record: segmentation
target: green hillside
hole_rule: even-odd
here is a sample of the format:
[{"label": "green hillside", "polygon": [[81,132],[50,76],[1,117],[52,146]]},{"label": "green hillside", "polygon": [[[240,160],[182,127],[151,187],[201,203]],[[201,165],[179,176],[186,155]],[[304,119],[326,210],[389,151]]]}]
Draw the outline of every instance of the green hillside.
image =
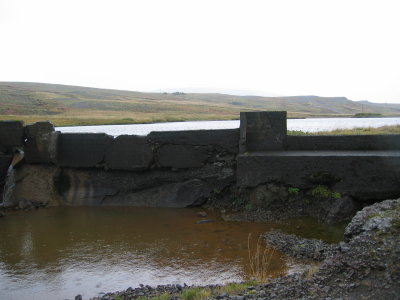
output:
[{"label": "green hillside", "polygon": [[152,93],[147,93],[51,84],[34,83],[0,82],[0,119],[5,120],[15,119],[24,121],[28,123],[40,120],[49,120],[58,125],[120,124],[127,123],[141,123],[192,120],[208,120],[239,119],[239,111],[272,110],[288,110],[289,117],[344,116],[352,116],[358,113],[372,113],[387,116],[400,116],[400,104],[379,104],[367,102],[355,102],[343,97],[329,97],[307,96],[282,97],[239,96],[219,94]]}]

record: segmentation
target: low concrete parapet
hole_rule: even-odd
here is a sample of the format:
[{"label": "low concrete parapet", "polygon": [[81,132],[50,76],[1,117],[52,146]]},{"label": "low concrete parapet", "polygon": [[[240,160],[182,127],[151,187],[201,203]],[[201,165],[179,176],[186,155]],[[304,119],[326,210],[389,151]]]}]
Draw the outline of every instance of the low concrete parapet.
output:
[{"label": "low concrete parapet", "polygon": [[153,152],[150,146],[146,137],[125,135],[120,136],[116,137],[109,148],[105,149],[105,162],[106,168],[114,170],[128,170],[135,171],[148,169],[152,163],[153,159]]},{"label": "low concrete parapet", "polygon": [[323,150],[337,151],[348,150],[362,151],[381,150],[400,150],[400,135],[348,135],[336,136],[332,135],[330,136],[287,136],[286,140],[285,149],[290,151],[297,150],[310,150],[314,151]]},{"label": "low concrete parapet", "polygon": [[58,140],[57,165],[64,167],[91,168],[103,165],[106,151],[111,145],[114,139],[113,137],[103,133],[64,133],[59,136]]}]

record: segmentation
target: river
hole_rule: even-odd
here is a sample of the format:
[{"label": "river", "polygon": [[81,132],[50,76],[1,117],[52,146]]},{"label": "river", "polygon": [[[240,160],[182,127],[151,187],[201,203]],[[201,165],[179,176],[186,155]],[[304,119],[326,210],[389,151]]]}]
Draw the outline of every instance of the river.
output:
[{"label": "river", "polygon": [[[219,129],[230,129],[239,128],[240,120],[230,120],[228,121],[196,121],[142,124],[116,125],[79,126],[67,127],[57,127],[56,130],[63,132],[81,132],[104,133],[115,136],[126,134],[133,135],[146,135],[153,131],[171,131],[194,130]],[[396,125],[400,125],[400,118],[321,118],[299,119],[288,119],[287,124],[288,130],[298,130],[308,132],[330,131],[337,129],[349,129],[361,127],[376,127]]]}]

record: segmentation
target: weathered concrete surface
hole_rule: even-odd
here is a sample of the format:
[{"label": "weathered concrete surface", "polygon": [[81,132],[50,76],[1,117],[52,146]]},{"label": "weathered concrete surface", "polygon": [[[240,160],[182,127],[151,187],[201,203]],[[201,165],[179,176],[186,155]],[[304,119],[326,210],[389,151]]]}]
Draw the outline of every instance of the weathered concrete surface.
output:
[{"label": "weathered concrete surface", "polygon": [[24,131],[23,122],[19,121],[0,121],[0,145],[7,148],[17,146],[22,146],[24,141]]},{"label": "weathered concrete surface", "polygon": [[287,133],[286,111],[277,111],[275,112],[240,112],[240,153],[254,151],[277,150],[283,150]]},{"label": "weathered concrete surface", "polygon": [[211,191],[210,186],[204,182],[198,179],[193,179],[185,182],[173,183],[155,187],[137,192],[120,195],[107,196],[101,204],[108,206],[122,206],[126,205],[129,206],[152,207],[163,207],[180,208],[200,205],[205,202]]},{"label": "weathered concrete surface", "polygon": [[275,152],[261,152],[238,156],[237,179],[237,184],[242,187],[253,187],[263,183],[274,182],[300,188],[310,188],[318,184],[324,184],[332,187],[334,191],[360,199],[367,200],[377,200],[390,198],[400,194],[400,151],[319,151],[315,152],[309,151],[279,151]]},{"label": "weathered concrete surface", "polygon": [[153,143],[163,144],[180,145],[210,146],[215,146],[217,151],[226,151],[232,153],[238,153],[239,129],[228,129],[224,130],[203,130],[181,131],[152,132],[147,136],[149,140]]},{"label": "weathered concrete surface", "polygon": [[68,167],[81,167],[83,168],[96,167],[103,163],[105,154],[108,147],[110,147],[114,137],[100,133],[66,133],[64,134],[60,134],[58,140],[58,144],[57,161],[58,165]]},{"label": "weathered concrete surface", "polygon": [[201,146],[179,145],[166,145],[158,148],[157,154],[158,162],[161,167],[184,168],[190,168],[201,167],[206,161],[210,156],[207,152],[207,148]]},{"label": "weathered concrete surface", "polygon": [[1,155],[0,153],[0,202],[2,202],[3,186],[4,188],[5,180],[7,175],[7,171],[11,163],[12,159],[12,155]]},{"label": "weathered concrete surface", "polygon": [[0,186],[3,184],[7,173],[7,171],[11,163],[12,159],[12,155],[0,155]]},{"label": "weathered concrete surface", "polygon": [[25,156],[25,160],[29,163],[55,163],[57,160],[57,149],[58,139],[59,133],[54,131],[54,126],[49,122],[38,122],[33,124],[25,126],[25,132],[26,140],[24,148]]},{"label": "weathered concrete surface", "polygon": [[109,149],[108,148],[106,152],[105,159],[106,167],[110,169],[121,170],[142,170],[146,169],[151,165],[153,158],[153,154],[152,150],[147,141],[147,138],[138,136],[128,135],[122,135],[117,137],[116,137]]},{"label": "weathered concrete surface", "polygon": [[16,175],[16,183],[12,198],[14,205],[18,205],[21,202],[27,202],[52,206],[56,206],[62,203],[56,188],[56,184],[59,174],[59,170],[56,166],[48,165],[36,165],[24,164],[15,169]]},{"label": "weathered concrete surface", "polygon": [[[64,168],[60,176],[57,185],[58,192],[66,205],[101,205],[106,198],[108,205],[132,205],[122,199],[129,198],[136,199],[141,192],[145,196],[149,193],[157,192],[160,195],[170,195],[170,200],[174,192],[175,194],[178,188],[178,184],[192,180],[199,180],[209,187],[203,190],[205,192],[215,189],[222,189],[233,182],[235,178],[233,169],[210,165],[203,168],[183,170],[177,172],[162,170],[150,170],[141,172],[119,171],[106,171],[99,169],[82,169]],[[160,205],[164,204],[163,199],[159,199]],[[154,204],[155,199],[148,195],[152,200]],[[139,203],[138,200],[132,202],[133,203]]]},{"label": "weathered concrete surface", "polygon": [[347,135],[345,136],[287,136],[285,149],[290,150],[336,150],[340,151],[347,150],[359,151],[378,150],[400,150],[400,135]]}]

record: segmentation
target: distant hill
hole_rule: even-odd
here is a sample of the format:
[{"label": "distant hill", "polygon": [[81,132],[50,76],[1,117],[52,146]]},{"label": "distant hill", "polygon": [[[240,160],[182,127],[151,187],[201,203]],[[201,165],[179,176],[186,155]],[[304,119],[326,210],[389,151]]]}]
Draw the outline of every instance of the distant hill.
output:
[{"label": "distant hill", "polygon": [[178,91],[171,93],[147,93],[117,90],[92,88],[53,84],[8,82],[0,82],[0,119],[14,119],[23,120],[28,123],[40,120],[50,120],[57,125],[121,124],[193,120],[239,119],[239,111],[271,110],[269,111],[284,110],[288,111],[289,117],[317,117],[352,116],[358,113],[368,113],[381,114],[385,116],[400,116],[400,104],[380,104],[363,101],[359,102],[351,101],[344,97],[329,97],[307,96],[280,97],[241,96],[213,93],[186,93]]}]

